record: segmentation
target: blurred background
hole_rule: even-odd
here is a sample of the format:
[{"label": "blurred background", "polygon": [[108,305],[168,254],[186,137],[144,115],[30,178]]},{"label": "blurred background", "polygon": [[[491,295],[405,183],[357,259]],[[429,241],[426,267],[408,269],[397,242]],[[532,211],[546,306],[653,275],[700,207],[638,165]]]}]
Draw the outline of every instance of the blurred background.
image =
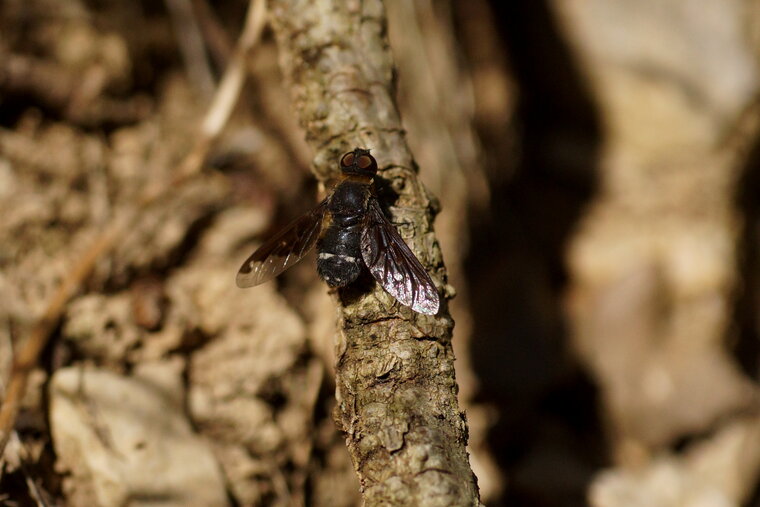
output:
[{"label": "blurred background", "polygon": [[[397,65],[398,103],[422,180],[441,203],[436,229],[457,297],[452,301],[460,399],[469,420],[471,459],[486,506],[760,506],[760,416],[757,385],[760,363],[760,2],[746,0],[535,0],[530,2],[387,0],[388,35]],[[0,502],[9,505],[359,505],[358,484],[342,440],[332,422],[335,309],[309,258],[272,283],[242,292],[234,286],[235,271],[261,240],[310,207],[320,189],[309,171],[312,155],[297,124],[269,29],[247,59],[248,78],[235,112],[204,162],[204,171],[148,207],[139,204],[146,187],[168,179],[198,141],[200,124],[239,35],[248,5],[244,1],[6,0],[0,3],[0,379],[8,380],[11,357],[64,277],[120,212],[140,215],[71,301],[34,373],[0,471]]]}]

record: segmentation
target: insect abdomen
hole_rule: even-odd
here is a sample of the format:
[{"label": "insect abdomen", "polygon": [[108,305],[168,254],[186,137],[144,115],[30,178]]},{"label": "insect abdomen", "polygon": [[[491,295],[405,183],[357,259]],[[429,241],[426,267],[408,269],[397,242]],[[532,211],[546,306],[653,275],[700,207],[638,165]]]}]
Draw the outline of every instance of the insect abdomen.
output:
[{"label": "insect abdomen", "polygon": [[332,287],[342,287],[351,283],[359,276],[361,269],[360,234],[360,224],[342,226],[334,221],[328,228],[318,244],[317,270],[319,275]]},{"label": "insect abdomen", "polygon": [[360,243],[362,220],[365,215],[369,188],[366,184],[362,184],[351,182],[343,182],[336,189],[328,206],[328,211],[331,216],[330,224],[324,232],[317,245],[318,251],[317,267],[319,275],[332,287],[343,287],[353,282],[360,275],[362,262]]}]

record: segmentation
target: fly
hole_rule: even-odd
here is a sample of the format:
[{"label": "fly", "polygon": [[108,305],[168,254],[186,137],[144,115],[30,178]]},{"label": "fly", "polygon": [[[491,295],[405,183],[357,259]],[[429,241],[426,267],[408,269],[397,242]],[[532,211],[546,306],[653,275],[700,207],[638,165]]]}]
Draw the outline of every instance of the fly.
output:
[{"label": "fly", "polygon": [[314,208],[294,221],[254,252],[244,263],[237,274],[236,283],[241,288],[256,286],[275,277],[296,263],[316,245],[317,249],[317,270],[320,277],[331,287],[344,287],[356,281],[365,265],[379,284],[399,302],[419,313],[434,315],[438,312],[440,301],[436,287],[427,272],[383,212],[376,197],[374,179],[377,172],[377,163],[368,150],[357,148],[340,159],[341,179],[330,195]]}]

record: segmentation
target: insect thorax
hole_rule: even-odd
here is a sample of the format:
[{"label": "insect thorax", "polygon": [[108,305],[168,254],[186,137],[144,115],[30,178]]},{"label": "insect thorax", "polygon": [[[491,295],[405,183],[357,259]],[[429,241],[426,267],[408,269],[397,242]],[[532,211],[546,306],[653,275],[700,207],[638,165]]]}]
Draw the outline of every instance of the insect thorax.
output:
[{"label": "insect thorax", "polygon": [[336,188],[331,197],[328,207],[329,212],[334,215],[344,216],[357,215],[363,216],[367,208],[367,202],[370,196],[371,188],[369,184],[361,182],[347,180],[340,183]]}]

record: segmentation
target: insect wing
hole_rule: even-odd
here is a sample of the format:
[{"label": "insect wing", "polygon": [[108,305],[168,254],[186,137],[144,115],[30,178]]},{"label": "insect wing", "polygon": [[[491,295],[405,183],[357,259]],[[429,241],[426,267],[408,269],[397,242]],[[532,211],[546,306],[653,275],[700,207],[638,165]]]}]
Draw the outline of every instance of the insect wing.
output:
[{"label": "insect wing", "polygon": [[272,279],[299,261],[315,244],[319,236],[325,211],[327,207],[327,201],[325,200],[312,210],[293,221],[280,232],[255,251],[242,265],[236,277],[237,287],[244,288],[255,286]]},{"label": "insect wing", "polygon": [[401,303],[420,313],[434,315],[438,312],[440,302],[436,287],[425,269],[403,240],[394,226],[384,215],[377,202],[373,198],[369,206],[367,224],[362,233],[361,240],[362,257],[374,278],[393,296]]}]

